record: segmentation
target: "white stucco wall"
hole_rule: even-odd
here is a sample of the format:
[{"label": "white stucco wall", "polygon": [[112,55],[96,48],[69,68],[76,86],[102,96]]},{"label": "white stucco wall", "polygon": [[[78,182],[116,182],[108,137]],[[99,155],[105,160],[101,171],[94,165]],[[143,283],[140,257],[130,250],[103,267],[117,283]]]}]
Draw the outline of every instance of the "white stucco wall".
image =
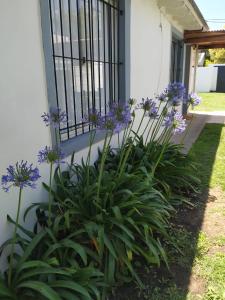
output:
[{"label": "white stucco wall", "polygon": [[[158,93],[164,89],[168,83],[170,71],[170,60],[171,30],[171,25],[160,11],[155,0],[132,0],[131,13],[131,95],[136,98],[143,97],[153,97],[155,93]],[[160,24],[163,26],[161,30]]]},{"label": "white stucco wall", "polygon": [[[182,36],[183,32],[182,28],[175,23],[165,14],[164,10],[160,10],[156,0],[131,0],[131,40],[130,51],[131,59],[130,76],[131,96],[139,100],[148,97],[152,98],[162,92],[168,85],[170,78],[171,46],[172,36],[172,26]],[[137,121],[142,117],[138,114]]]},{"label": "white stucco wall", "polygon": [[[50,140],[50,136],[49,132],[40,121],[40,115],[47,110],[47,105],[45,79],[45,75],[41,36],[41,30],[39,14],[39,1],[29,0],[14,1],[0,0],[0,34],[1,38],[0,55],[0,135],[1,139],[0,156],[0,175],[4,174],[7,166],[23,159],[35,164],[38,150],[44,145],[48,145]],[[0,244],[11,235],[12,226],[7,224],[6,217],[8,213],[14,220],[15,218],[18,197],[18,191],[13,189],[7,194],[0,189]],[[37,191],[25,190],[23,200],[23,208],[33,202],[43,200],[43,192],[39,183]],[[45,166],[41,166],[41,173],[46,174]]]},{"label": "white stucco wall", "polygon": [[[38,0],[0,0],[0,34],[1,38],[0,55],[0,135],[1,139],[0,156],[0,175],[4,174],[7,166],[23,159],[37,165],[37,154],[39,149],[46,145],[51,145],[49,129],[45,127],[40,118],[41,114],[48,109],[44,60],[39,2]],[[131,0],[131,43],[130,47],[131,55],[130,67],[131,75],[131,87],[130,96],[140,99],[144,97],[151,97],[163,90],[169,81],[171,36],[171,26],[164,14],[159,11],[155,0]],[[12,227],[6,220],[7,213],[14,219],[16,213],[18,192],[14,189],[7,194],[0,190],[0,244],[11,235]],[[46,197],[40,182],[36,191],[27,189],[24,193],[22,211],[33,202],[43,201]],[[48,181],[48,166],[40,166],[42,181]],[[87,151],[87,149],[78,153],[75,158],[78,162]],[[96,154],[97,145],[94,150]]]}]

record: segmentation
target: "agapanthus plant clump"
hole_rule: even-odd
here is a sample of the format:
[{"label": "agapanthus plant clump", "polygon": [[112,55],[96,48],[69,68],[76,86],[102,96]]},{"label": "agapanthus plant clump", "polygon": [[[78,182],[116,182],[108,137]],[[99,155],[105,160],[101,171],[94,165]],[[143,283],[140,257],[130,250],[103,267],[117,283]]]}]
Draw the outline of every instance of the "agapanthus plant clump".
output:
[{"label": "agapanthus plant clump", "polygon": [[16,239],[16,235],[19,221],[21,205],[22,197],[22,193],[23,189],[28,187],[34,189],[36,188],[36,184],[38,180],[40,177],[39,171],[37,167],[33,167],[33,164],[29,164],[27,161],[20,161],[22,162],[18,162],[14,165],[15,166],[11,165],[7,168],[7,174],[2,176],[2,186],[4,191],[8,192],[10,188],[14,187],[19,188],[19,196],[17,210],[16,219],[13,236],[11,252],[9,263],[8,280],[8,285],[11,285],[12,274],[13,264],[13,258]]},{"label": "agapanthus plant clump", "polygon": [[[25,217],[32,208],[36,207],[37,222],[34,232],[23,230],[24,234],[30,237],[26,239],[16,236],[17,232],[21,201],[22,190],[27,187],[34,188],[39,177],[39,170],[26,162],[22,162],[8,168],[7,174],[2,177],[2,186],[6,192],[13,186],[19,188],[19,201],[8,275],[8,286],[13,289],[11,300],[18,291],[24,298],[38,294],[49,300],[56,299],[84,299],[105,300],[107,290],[123,278],[132,275],[141,287],[141,282],[135,270],[135,260],[137,256],[144,257],[148,263],[160,265],[160,261],[167,262],[162,241],[168,240],[167,226],[173,209],[168,200],[170,192],[166,182],[172,184],[173,176],[167,182],[163,174],[157,174],[158,168],[175,168],[178,155],[169,155],[177,147],[170,147],[173,134],[181,134],[186,128],[186,121],[176,107],[185,101],[194,106],[199,103],[198,97],[192,93],[185,98],[185,89],[183,84],[175,82],[170,84],[156,99],[144,98],[136,107],[136,100],[131,98],[126,105],[115,103],[109,107],[108,113],[104,115],[95,109],[91,109],[82,121],[90,128],[89,148],[86,162],[79,164],[73,162],[73,156],[68,170],[61,171],[61,164],[65,163],[65,155],[61,149],[59,130],[64,123],[68,124],[68,115],[59,108],[52,108],[41,116],[45,125],[54,129],[56,137],[55,147],[46,146],[37,153],[38,164],[48,164],[50,171],[48,184],[42,184],[48,193],[48,202],[32,204],[26,211]],[[102,149],[98,159],[93,166],[90,162],[92,148],[97,131],[101,131],[104,135]],[[16,271],[17,256],[14,250],[16,237],[23,253],[18,266],[26,269],[22,275]],[[27,279],[34,274],[36,280],[21,287],[20,276]],[[104,283],[96,284],[96,277],[101,278],[102,274],[91,267],[94,266],[104,273]],[[116,133],[119,145],[113,149],[111,143]],[[4,287],[0,277],[0,299]],[[175,186],[182,190],[184,180]],[[167,157],[172,157],[171,161],[167,162]],[[158,187],[164,187],[168,194],[164,191]],[[183,162],[180,155],[180,167]],[[18,282],[18,289],[13,288]],[[158,183],[162,177],[162,184]],[[185,188],[189,186],[185,181]],[[185,171],[183,167],[179,170]]]}]

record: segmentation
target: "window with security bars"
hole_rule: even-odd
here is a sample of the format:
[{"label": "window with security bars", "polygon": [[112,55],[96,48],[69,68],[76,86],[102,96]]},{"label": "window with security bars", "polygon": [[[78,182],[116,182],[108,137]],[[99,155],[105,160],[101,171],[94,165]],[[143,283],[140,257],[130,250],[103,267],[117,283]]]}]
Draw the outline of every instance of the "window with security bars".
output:
[{"label": "window with security bars", "polygon": [[119,5],[119,0],[49,0],[49,8],[52,44],[52,53],[54,65],[54,71],[57,106],[68,113],[68,122],[60,127],[60,135],[61,141],[65,141],[90,131],[90,127],[85,118],[89,111],[95,109],[100,112],[103,116],[107,114],[110,105],[115,102],[119,101],[120,91],[119,92],[120,70],[121,63],[119,52],[120,47],[119,43],[120,37],[120,19],[121,11]]}]

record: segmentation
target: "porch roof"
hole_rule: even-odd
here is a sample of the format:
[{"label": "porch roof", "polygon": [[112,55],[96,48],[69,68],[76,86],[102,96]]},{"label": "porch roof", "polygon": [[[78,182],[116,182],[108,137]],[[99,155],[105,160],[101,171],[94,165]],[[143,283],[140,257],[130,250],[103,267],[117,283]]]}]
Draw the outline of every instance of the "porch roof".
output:
[{"label": "porch roof", "polygon": [[225,48],[225,30],[210,31],[194,30],[189,30],[184,32],[184,41],[186,44],[199,46],[198,47],[198,49],[202,49],[219,48]]}]

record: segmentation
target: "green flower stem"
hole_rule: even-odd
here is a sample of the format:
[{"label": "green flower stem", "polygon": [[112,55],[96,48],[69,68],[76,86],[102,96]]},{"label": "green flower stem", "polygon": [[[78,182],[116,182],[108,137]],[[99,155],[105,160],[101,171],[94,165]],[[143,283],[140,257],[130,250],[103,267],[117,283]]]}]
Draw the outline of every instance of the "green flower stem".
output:
[{"label": "green flower stem", "polygon": [[87,185],[89,185],[90,173],[90,160],[92,148],[95,138],[96,132],[96,130],[93,130],[93,125],[90,133],[90,137],[89,148],[86,164],[86,165],[88,169],[87,174]]},{"label": "green flower stem", "polygon": [[[157,118],[153,118],[155,119],[153,120],[149,130],[145,141],[145,145],[146,145],[149,138],[150,134],[152,130],[152,128],[156,121],[157,124],[158,119]],[[158,108],[158,113],[160,110],[160,108],[162,104],[162,102],[161,100]]]},{"label": "green flower stem", "polygon": [[124,149],[124,145],[125,145],[127,139],[128,139],[133,128],[134,123],[135,119],[135,116],[134,116],[132,121],[131,124],[129,124],[126,128],[124,133],[122,145],[121,149]]},{"label": "green flower stem", "polygon": [[164,117],[164,113],[162,112],[158,120],[157,121],[156,125],[155,125],[154,129],[150,138],[150,141],[154,141],[155,137],[156,138],[160,128],[163,122]]},{"label": "green flower stem", "polygon": [[[57,150],[60,146],[59,135],[59,128],[57,129],[56,127],[55,130],[56,144],[56,145]],[[61,170],[61,167],[59,163],[58,167],[59,173],[58,171],[59,177],[59,178],[62,184],[63,184],[63,178]]]},{"label": "green flower stem", "polygon": [[126,152],[122,163],[119,170],[120,170],[119,173],[118,179],[120,178],[122,174],[126,164],[126,162],[128,159],[130,153],[132,149],[132,145],[133,147],[132,142],[129,146],[128,150]]},{"label": "green flower stem", "polygon": [[157,136],[159,130],[163,122],[165,115],[165,110],[166,110],[169,103],[169,101],[167,101],[167,102],[163,109],[162,110],[161,114],[158,120],[157,121],[156,126],[155,126],[151,136],[150,141],[154,141],[154,140]]},{"label": "green flower stem", "polygon": [[170,140],[172,132],[172,128],[170,128],[170,129],[166,131],[164,140],[163,141],[163,147],[157,160],[152,170],[152,176],[154,176],[155,172],[156,169],[161,160],[163,155],[168,142]]},{"label": "green flower stem", "polygon": [[9,288],[11,286],[12,276],[13,260],[14,249],[15,249],[16,236],[18,225],[20,212],[21,206],[22,192],[22,188],[20,188],[19,193],[19,198],[17,211],[15,227],[14,226],[13,240],[11,250],[9,266],[8,280],[8,284]]},{"label": "green flower stem", "polygon": [[129,126],[125,126],[127,127],[124,129],[122,143],[121,147],[122,149],[124,145],[126,140],[126,136],[128,131]]},{"label": "green flower stem", "polygon": [[[126,147],[123,147],[123,148],[120,159],[117,170],[116,174],[118,175],[118,173],[121,174],[121,166],[123,166],[122,170],[123,169],[130,153],[133,144],[131,143],[130,143],[129,147],[126,151]],[[139,125],[137,130],[136,134],[137,136],[140,129],[144,119],[146,111],[144,111]],[[133,128],[135,117],[132,122],[131,126],[126,137],[126,139],[129,139],[131,131],[132,131],[132,126]]]},{"label": "green flower stem", "polygon": [[86,164],[89,165],[90,163],[90,159],[92,148],[94,141],[96,133],[96,130],[93,130],[93,125],[90,132],[89,147],[89,148]]},{"label": "green flower stem", "polygon": [[[97,201],[99,201],[100,189],[102,179],[104,168],[105,162],[106,160],[109,147],[112,137],[113,133],[110,134],[110,138],[108,133],[108,131],[105,137],[103,148],[102,156],[100,165],[100,169],[99,173],[98,182],[97,199]],[[109,136],[109,141],[108,139]]]},{"label": "green flower stem", "polygon": [[[118,167],[117,173],[119,170],[119,174],[118,178],[120,178],[123,172],[126,165],[126,163],[129,157],[130,153],[132,149],[133,143],[130,143],[130,144],[128,148],[126,152],[125,150],[124,156],[121,161]],[[137,130],[135,134],[135,136],[138,136],[138,134],[144,119],[146,111],[144,111],[139,125]],[[134,160],[134,157],[133,158]]]},{"label": "green flower stem", "polygon": [[145,144],[146,146],[151,132],[152,130],[152,128],[155,123],[155,120],[157,119],[154,119],[150,127],[145,141]]},{"label": "green flower stem", "polygon": [[140,123],[137,130],[136,134],[137,136],[142,125],[146,112],[145,110],[144,110]]},{"label": "green flower stem", "polygon": [[118,142],[118,148],[120,148],[120,133],[117,134]]},{"label": "green flower stem", "polygon": [[50,190],[49,191],[49,196],[48,211],[48,225],[51,226],[51,221],[52,205],[52,194],[51,196],[52,188],[52,180],[53,168],[53,164],[51,161],[50,166],[50,170],[49,185]]},{"label": "green flower stem", "polygon": [[167,132],[167,128],[165,128],[162,132],[157,141],[160,145],[160,143],[163,144],[163,140]]},{"label": "green flower stem", "polygon": [[142,133],[142,137],[144,135],[147,129],[148,128],[151,121],[152,120],[150,116],[146,126],[145,127],[144,131]]},{"label": "green flower stem", "polygon": [[55,132],[56,142],[57,148],[59,145],[59,141],[58,132],[57,128],[55,128]]}]

